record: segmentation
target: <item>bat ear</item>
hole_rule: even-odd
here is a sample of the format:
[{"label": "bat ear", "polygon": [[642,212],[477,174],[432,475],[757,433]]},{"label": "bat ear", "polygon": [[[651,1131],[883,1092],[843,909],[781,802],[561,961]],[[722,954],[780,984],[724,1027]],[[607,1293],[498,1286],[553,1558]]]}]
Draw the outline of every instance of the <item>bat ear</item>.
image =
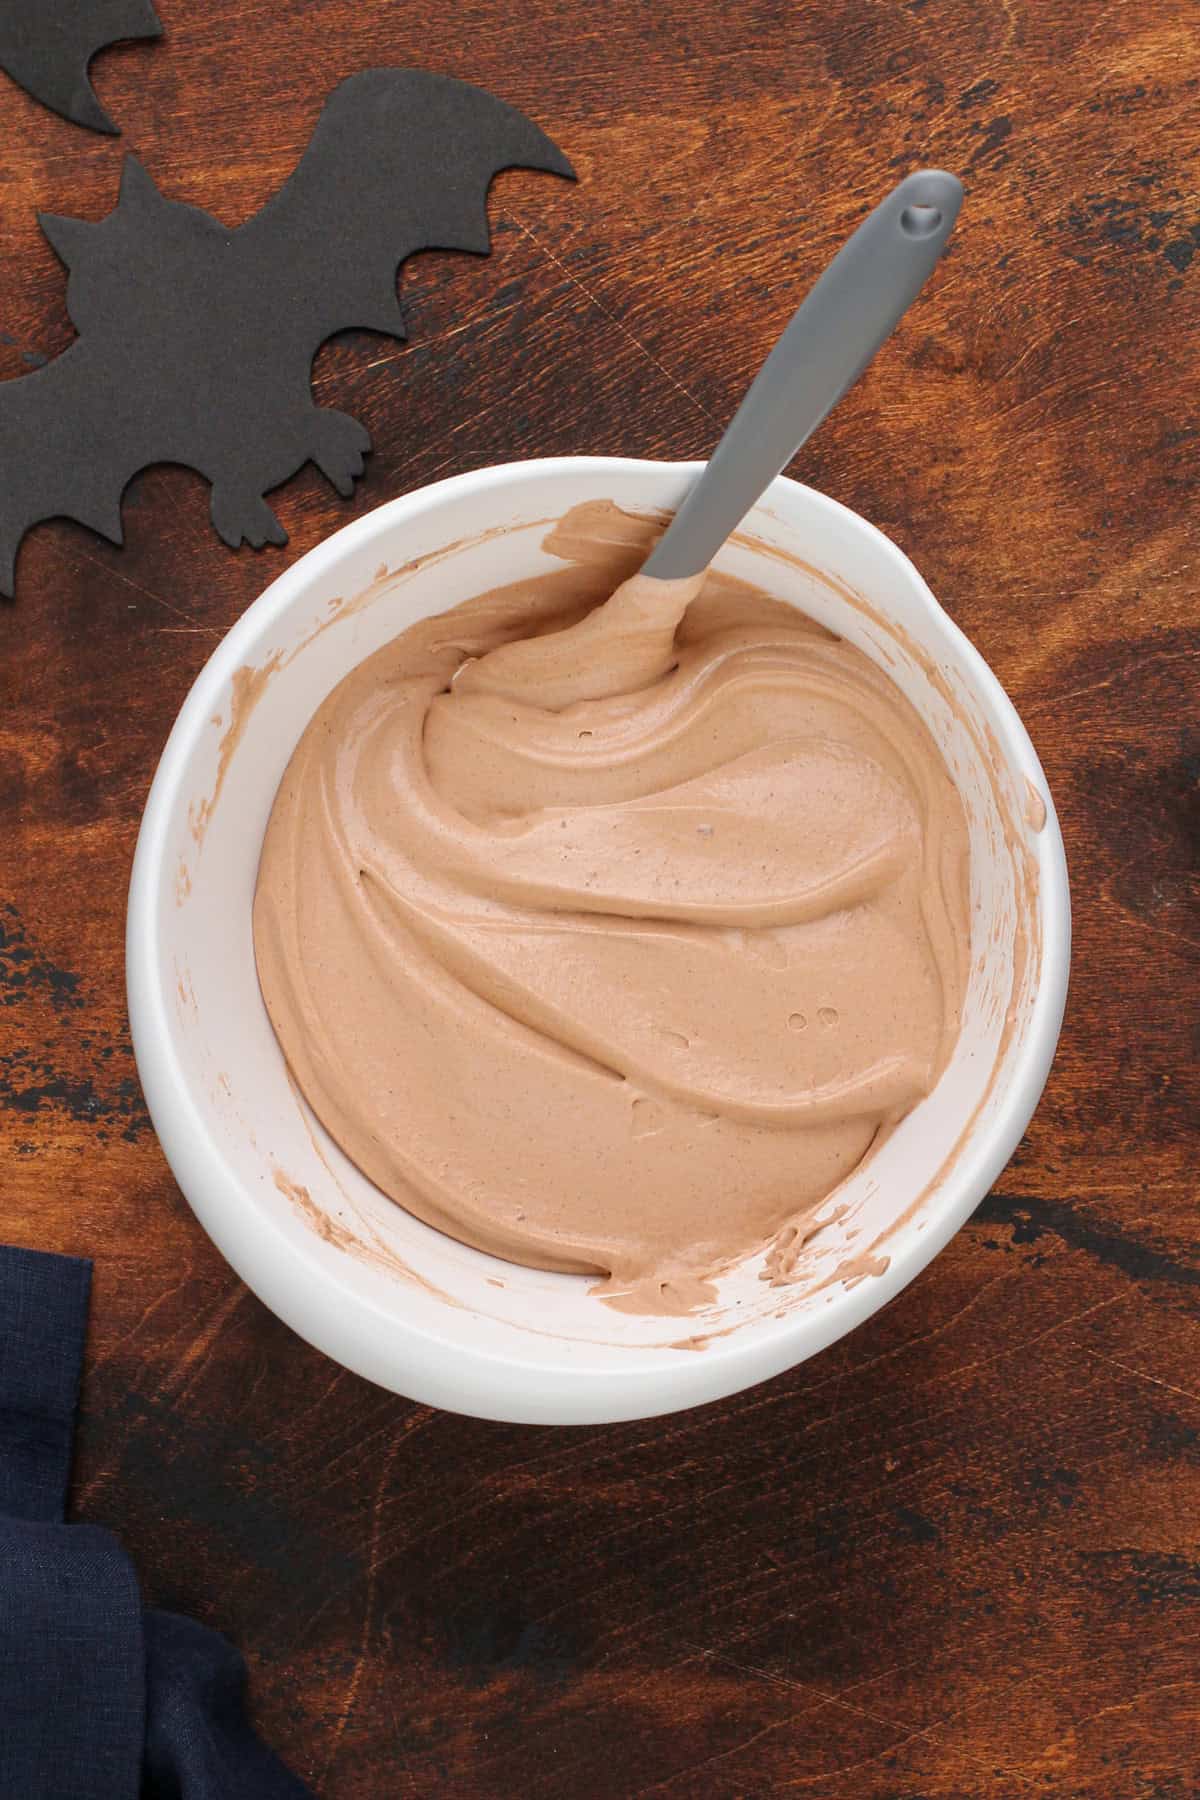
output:
[{"label": "bat ear", "polygon": [[152,178],[138,160],[132,156],[126,156],[122,170],[118,205],[122,210],[137,211],[162,203],[162,196]]},{"label": "bat ear", "polygon": [[525,120],[531,134],[531,141],[520,157],[520,166],[557,175],[575,182],[578,178],[570,161],[542,131]]},{"label": "bat ear", "polygon": [[122,22],[124,33],[141,38],[156,38],[163,36],[163,26],[156,13],[152,0],[128,0],[125,17]]},{"label": "bat ear", "polygon": [[96,223],[45,213],[38,213],[38,220],[43,233],[64,265],[69,269],[85,261],[92,237],[100,227]]}]

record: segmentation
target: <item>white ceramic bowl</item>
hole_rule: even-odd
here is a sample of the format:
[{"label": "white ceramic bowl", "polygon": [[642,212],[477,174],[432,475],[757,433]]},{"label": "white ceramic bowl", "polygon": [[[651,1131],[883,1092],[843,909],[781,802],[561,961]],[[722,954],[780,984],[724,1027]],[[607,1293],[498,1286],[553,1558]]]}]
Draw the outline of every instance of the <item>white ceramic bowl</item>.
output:
[{"label": "white ceramic bowl", "polygon": [[[715,1400],[799,1363],[852,1329],[909,1283],[964,1222],[1009,1159],[1041,1095],[1060,1027],[1069,966],[1069,900],[1062,840],[1036,754],[1005,692],[902,553],[868,523],[833,501],[781,477],[755,512],[721,563],[810,612],[885,665],[931,727],[964,795],[971,825],[974,916],[972,972],[960,1045],[936,1089],[837,1196],[848,1212],[816,1238],[804,1280],[779,1288],[759,1279],[761,1255],[729,1274],[710,1313],[685,1322],[622,1316],[591,1295],[588,1279],[520,1269],[453,1242],[390,1203],[338,1152],[291,1086],[257,988],[250,911],[263,833],[281,774],[312,711],[351,668],[414,620],[498,583],[552,565],[540,547],[546,523],[584,499],[608,498],[633,511],[674,507],[700,466],[567,457],[461,475],[383,506],[314,549],[272,584],[221,642],[186,699],[164,752],[146,807],[133,870],[126,941],[133,1042],[148,1105],[169,1163],[196,1216],[240,1275],[298,1333],[350,1368],[401,1394],[468,1414],[515,1421],[578,1423],[644,1417]],[[875,1244],[887,1269],[856,1283],[837,1277],[839,1265]],[[1013,957],[1019,927],[1032,952]],[[700,1349],[676,1347],[690,1334],[707,1341]]]}]

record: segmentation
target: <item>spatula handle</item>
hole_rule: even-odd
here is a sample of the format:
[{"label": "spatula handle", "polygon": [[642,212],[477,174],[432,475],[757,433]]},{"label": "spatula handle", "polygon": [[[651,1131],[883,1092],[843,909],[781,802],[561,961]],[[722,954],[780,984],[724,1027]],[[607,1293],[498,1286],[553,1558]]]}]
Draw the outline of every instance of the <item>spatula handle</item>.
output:
[{"label": "spatula handle", "polygon": [[939,170],[924,170],[906,177],[853,234],[805,297],[757,376],[711,458],[645,566],[645,573],[665,580],[694,575],[706,568],[722,544],[860,373],[912,303],[935,266],[957,218],[963,195],[957,177]]}]

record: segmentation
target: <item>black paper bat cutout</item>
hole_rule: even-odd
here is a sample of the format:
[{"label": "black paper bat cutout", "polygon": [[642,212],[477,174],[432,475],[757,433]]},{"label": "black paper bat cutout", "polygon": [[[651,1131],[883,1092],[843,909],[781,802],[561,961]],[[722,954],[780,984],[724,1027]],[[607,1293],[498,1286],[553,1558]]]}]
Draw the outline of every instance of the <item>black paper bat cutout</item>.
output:
[{"label": "black paper bat cutout", "polygon": [[89,78],[89,62],[100,50],[121,39],[159,38],[163,30],[150,0],[0,0],[0,66],[37,100],[69,120],[98,132],[116,135],[118,130],[99,103]]},{"label": "black paper bat cutout", "polygon": [[313,402],[309,374],[318,347],[336,331],[358,325],[402,339],[406,334],[396,290],[397,266],[419,249],[488,252],[487,191],[495,173],[515,165],[574,177],[567,159],[526,116],[482,90],[450,78],[412,70],[379,69],[352,76],[331,94],[297,170],[256,215],[232,231],[198,208],[167,200],[134,158],[125,159],[117,208],[99,223],[40,214],[43,231],[70,272],[66,303],[79,338],[37,373],[0,383],[0,593],[12,596],[16,555],[24,534],[38,521],[65,515],[121,544],[121,497],[132,476],[153,463],[180,463],[210,480],[212,524],[228,546],[288,541],[263,496],[312,460],[344,497],[351,494],[371,441],[359,421]]}]

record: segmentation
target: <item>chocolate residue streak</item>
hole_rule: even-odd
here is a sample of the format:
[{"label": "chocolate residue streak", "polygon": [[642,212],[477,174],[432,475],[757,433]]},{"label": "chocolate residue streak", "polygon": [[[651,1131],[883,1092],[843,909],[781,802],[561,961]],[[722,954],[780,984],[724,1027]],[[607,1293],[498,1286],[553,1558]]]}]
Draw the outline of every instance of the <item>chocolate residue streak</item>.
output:
[{"label": "chocolate residue streak", "polygon": [[288,1080],[296,1098],[298,1111],[307,1136],[314,1151],[345,1205],[355,1218],[357,1231],[345,1227],[348,1241],[338,1246],[362,1261],[421,1288],[449,1304],[459,1306],[460,1302],[410,1267],[392,1248],[375,1228],[366,1220],[334,1170],[312,1125],[303,1096],[289,1069]]},{"label": "chocolate residue streak", "polygon": [[325,1242],[341,1250],[352,1253],[357,1249],[358,1241],[352,1232],[331,1217],[314,1202],[308,1189],[290,1178],[280,1168],[275,1168],[273,1177],[276,1188],[295,1206],[311,1229]]},{"label": "chocolate residue streak", "polygon": [[1040,832],[1046,824],[1047,814],[1046,804],[1042,795],[1030,780],[1026,778],[1025,789],[1026,787],[1024,812],[1026,821],[1035,832]]},{"label": "chocolate residue streak", "polygon": [[186,861],[180,857],[177,870],[174,888],[176,906],[182,906],[191,893],[191,877]]},{"label": "chocolate residue streak", "polygon": [[211,796],[189,810],[189,820],[194,838],[198,846],[202,844],[209,820],[219,800],[229,766],[243,735],[248,721],[275,670],[281,665],[281,654],[276,652],[261,668],[241,667],[232,676],[229,723],[219,743],[217,775]]},{"label": "chocolate residue streak", "polygon": [[843,1222],[849,1213],[849,1207],[842,1203],[822,1219],[814,1215],[790,1222],[775,1237],[768,1249],[763,1269],[759,1273],[759,1280],[775,1286],[789,1285],[805,1278],[813,1266],[820,1260],[821,1246],[813,1256],[804,1254],[820,1235]]},{"label": "chocolate residue streak", "polygon": [[870,1276],[882,1276],[890,1266],[890,1258],[886,1255],[870,1252],[865,1252],[856,1257],[847,1259],[838,1265],[832,1280],[842,1282],[848,1292]]},{"label": "chocolate residue streak", "polygon": [[[242,665],[232,676],[230,704],[230,722],[218,745],[218,763],[216,779],[211,795],[189,805],[188,814],[190,831],[198,847],[202,845],[206,830],[221,794],[230,763],[244,735],[248,722],[274,674],[289,664],[298,653],[340,618],[344,605],[342,597],[333,597],[326,603],[330,615],[288,654],[276,650],[261,666]],[[219,729],[223,717],[217,713],[209,722]]]},{"label": "chocolate residue streak", "polygon": [[181,1006],[189,1010],[195,1018],[198,1011],[198,1004],[188,973],[179,971],[177,967],[177,995]]},{"label": "chocolate residue streak", "polygon": [[[918,714],[872,661],[786,604],[718,571],[693,584],[634,581],[656,529],[603,503],[577,508],[545,540],[563,569],[497,590],[415,626],[354,670],[321,707],[287,769],[268,829],[255,905],[255,948],[267,1008],[300,1089],[352,1161],[410,1211],[469,1244],[535,1267],[603,1275],[602,1298],[633,1313],[690,1313],[714,1300],[716,1278],[818,1206],[936,1081],[955,1043],[967,970],[966,831],[960,798]],[[836,1279],[854,1283],[887,1267],[874,1245],[841,1263]]]}]

